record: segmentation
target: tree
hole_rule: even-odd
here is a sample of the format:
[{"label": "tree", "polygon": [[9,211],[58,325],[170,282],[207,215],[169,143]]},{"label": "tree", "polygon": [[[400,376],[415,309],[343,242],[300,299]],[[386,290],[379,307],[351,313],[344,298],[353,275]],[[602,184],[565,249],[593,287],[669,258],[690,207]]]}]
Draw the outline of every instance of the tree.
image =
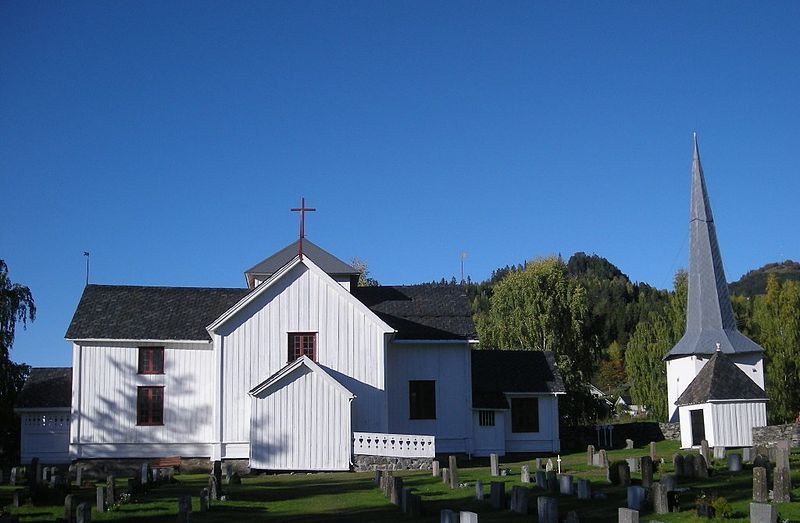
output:
[{"label": "tree", "polygon": [[599,350],[596,340],[588,334],[589,306],[585,289],[569,276],[565,264],[557,258],[547,258],[528,263],[523,269],[509,272],[493,288],[488,312],[476,317],[476,324],[482,348],[552,351],[567,390],[567,395],[562,404],[562,413],[572,424],[592,419],[597,411],[595,403],[588,391],[587,386],[597,363]]},{"label": "tree", "polygon": [[370,272],[367,263],[357,258],[351,260],[351,264],[356,270],[359,274],[358,283],[357,285],[360,287],[369,286],[378,286],[379,282],[375,279],[370,276]]},{"label": "tree", "polygon": [[10,350],[14,341],[16,324],[20,321],[25,329],[27,322],[35,319],[36,310],[31,292],[28,287],[13,283],[9,277],[7,266],[4,260],[0,260],[0,448],[8,455],[8,449],[14,449],[19,442],[18,425],[14,419],[13,407],[18,393],[29,373],[30,369],[27,365],[14,363],[10,358]]},{"label": "tree", "polygon": [[769,397],[768,410],[771,423],[787,423],[793,421],[800,411],[800,283],[789,280],[780,283],[773,273],[768,276],[766,295],[757,297],[753,309],[753,320],[756,338],[766,351],[766,390]]}]

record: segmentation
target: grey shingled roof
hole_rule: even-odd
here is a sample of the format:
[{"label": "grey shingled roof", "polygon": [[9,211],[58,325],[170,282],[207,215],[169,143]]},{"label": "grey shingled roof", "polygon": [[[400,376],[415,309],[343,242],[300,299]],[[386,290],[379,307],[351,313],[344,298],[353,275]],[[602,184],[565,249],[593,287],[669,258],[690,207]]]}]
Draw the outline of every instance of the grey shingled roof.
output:
[{"label": "grey shingled roof", "polygon": [[467,340],[476,338],[470,303],[462,286],[452,285],[423,284],[421,285],[360,287],[353,289],[354,296],[367,306],[397,332],[396,339],[443,340]]},{"label": "grey shingled roof", "polygon": [[716,234],[714,222],[699,154],[696,135],[694,140],[690,219],[690,235],[686,332],[664,359],[695,354],[713,354],[718,343],[723,353],[741,353],[764,352],[761,347],[743,335],[737,330]]},{"label": "grey shingled roof", "polygon": [[[355,268],[315,244],[306,238],[303,238],[303,254],[309,258],[321,269],[329,275],[347,275],[358,276],[358,272]],[[245,271],[245,275],[256,275],[263,278],[271,276],[297,256],[299,251],[299,239]]]},{"label": "grey shingled roof", "polygon": [[472,378],[473,408],[496,409],[509,409],[504,393],[562,393],[566,390],[561,376],[556,366],[553,353],[529,350],[484,350],[473,350],[471,354],[472,366]]},{"label": "grey shingled roof", "polygon": [[155,287],[134,286],[87,285],[65,336],[70,339],[194,340],[211,340],[205,328],[251,291],[247,289],[230,288]]},{"label": "grey shingled roof", "polygon": [[18,396],[15,408],[60,408],[71,407],[72,387],[72,370],[70,366],[65,368],[32,368],[30,374]]},{"label": "grey shingled roof", "polygon": [[766,400],[767,396],[764,390],[753,381],[722,352],[718,350],[703,367],[694,379],[679,397],[675,404],[679,406],[700,404],[715,400]]}]

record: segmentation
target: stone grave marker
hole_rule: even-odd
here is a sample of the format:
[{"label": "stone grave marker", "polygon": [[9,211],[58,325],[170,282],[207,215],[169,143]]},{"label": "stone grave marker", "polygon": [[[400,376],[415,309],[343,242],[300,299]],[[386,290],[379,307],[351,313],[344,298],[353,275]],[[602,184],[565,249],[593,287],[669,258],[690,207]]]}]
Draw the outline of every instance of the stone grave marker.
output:
[{"label": "stone grave marker", "polygon": [[132,495],[137,489],[138,491],[138,483],[137,478],[128,478],[126,482],[127,486],[127,492]]},{"label": "stone grave marker", "polygon": [[553,462],[551,458],[548,458],[545,466],[545,470],[546,472],[550,472],[554,470],[554,467]]},{"label": "stone grave marker", "polygon": [[542,489],[546,489],[546,472],[542,470],[537,470],[535,474],[535,482],[536,486]]},{"label": "stone grave marker", "polygon": [[720,446],[717,446],[713,447],[713,456],[715,460],[721,460],[725,458],[725,447]]},{"label": "stone grave marker", "polygon": [[639,511],[626,508],[618,508],[618,523],[639,523]]},{"label": "stone grave marker", "polygon": [[48,483],[49,481],[51,471],[51,467],[43,467],[41,470],[40,482],[43,483]]},{"label": "stone grave marker", "polygon": [[592,457],[592,461],[591,465],[597,467],[601,467],[600,453],[599,452],[595,452]]},{"label": "stone grave marker", "polygon": [[207,512],[209,509],[209,492],[207,488],[203,488],[200,493],[199,504],[199,512]]},{"label": "stone grave marker", "polygon": [[634,443],[632,439],[627,439],[625,440],[626,444],[625,449],[633,449],[634,447]]},{"label": "stone grave marker", "polygon": [[559,476],[559,490],[561,494],[566,495],[573,495],[573,476],[571,475],[563,474]]},{"label": "stone grave marker", "polygon": [[653,509],[656,514],[664,514],[669,513],[670,509],[669,504],[668,491],[666,485],[658,482],[652,486],[652,493]]},{"label": "stone grave marker", "polygon": [[401,495],[401,505],[400,503],[401,512],[405,514],[407,511],[408,497],[412,492],[411,487],[403,487]]},{"label": "stone grave marker", "polygon": [[711,463],[711,454],[708,442],[707,440],[703,439],[700,445],[700,455],[704,458],[706,463]]},{"label": "stone grave marker", "polygon": [[459,512],[459,523],[478,523],[478,514],[474,512],[464,511]]},{"label": "stone grave marker", "polygon": [[627,489],[627,508],[639,511],[643,509],[643,505],[644,503],[647,490],[640,486],[629,486]]},{"label": "stone grave marker", "polygon": [[630,469],[627,462],[619,462],[618,466],[619,482],[620,486],[629,486],[631,483],[631,474]]},{"label": "stone grave marker", "polygon": [[653,461],[649,455],[640,458],[640,465],[642,480],[642,486],[646,488],[650,488],[653,482]]},{"label": "stone grave marker", "polygon": [[542,459],[540,458],[536,458],[535,461],[535,466],[536,470],[538,470],[542,469]]},{"label": "stone grave marker", "polygon": [[728,470],[731,472],[735,472],[737,473],[742,471],[742,455],[736,453],[728,454]]},{"label": "stone grave marker", "polygon": [[16,467],[12,467],[10,472],[9,483],[11,486],[15,486],[17,484],[18,480],[18,468]]},{"label": "stone grave marker", "polygon": [[768,503],[750,503],[750,523],[777,523],[777,511],[775,505]]},{"label": "stone grave marker", "polygon": [[685,476],[685,472],[684,468],[685,462],[684,458],[681,454],[675,453],[673,456],[673,464],[674,472],[677,477],[681,477]]},{"label": "stone grave marker", "polygon": [[482,501],[484,499],[483,486],[481,480],[477,480],[475,484],[475,499],[478,500]]},{"label": "stone grave marker", "polygon": [[505,482],[494,482],[494,481],[490,483],[490,504],[493,509],[505,509]]},{"label": "stone grave marker", "polygon": [[64,498],[64,518],[67,523],[74,523],[75,519],[75,511],[76,507],[75,502],[73,495],[69,494]]},{"label": "stone grave marker", "polygon": [[693,476],[697,478],[704,479],[708,479],[709,475],[708,462],[702,455],[697,455],[699,456],[695,456],[694,462],[695,468]]},{"label": "stone grave marker", "polygon": [[780,469],[784,468],[788,470],[790,469],[790,456],[791,442],[787,440],[781,440],[776,442],[775,449],[775,457],[776,469]]},{"label": "stone grave marker", "polygon": [[667,492],[674,491],[677,489],[677,477],[673,474],[662,474],[660,479],[660,483],[665,487]]},{"label": "stone grave marker", "polygon": [[98,513],[104,513],[106,504],[106,488],[103,486],[96,486],[96,509]]},{"label": "stone grave marker", "polygon": [[140,467],[140,471],[139,480],[142,486],[146,488],[149,481],[149,469],[147,463],[143,463]]},{"label": "stone grave marker", "polygon": [[422,512],[422,508],[421,497],[413,493],[409,493],[407,496],[406,507],[406,513],[409,517],[416,518],[420,517]]},{"label": "stone grave marker", "polygon": [[14,508],[18,508],[24,505],[26,501],[28,493],[26,488],[21,490],[14,490],[12,497],[12,505]]},{"label": "stone grave marker", "polygon": [[554,471],[545,472],[546,476],[546,489],[549,494],[556,494],[559,490],[559,486],[557,476]]},{"label": "stone grave marker", "polygon": [[233,472],[229,478],[229,484],[232,485],[241,485],[242,481],[241,477],[237,472]]},{"label": "stone grave marker", "polygon": [[444,484],[449,485],[450,483],[450,473],[449,468],[445,467],[441,469],[441,473],[442,481]]},{"label": "stone grave marker", "polygon": [[625,462],[626,461],[628,465],[630,472],[639,472],[639,459],[637,458],[626,458]]},{"label": "stone grave marker", "polygon": [[76,465],[76,484],[79,488],[83,485],[83,468],[85,468],[81,465]]},{"label": "stone grave marker", "polygon": [[49,481],[49,487],[52,488],[56,488],[60,486],[62,482],[62,477],[58,474],[51,474]]},{"label": "stone grave marker", "polygon": [[592,466],[594,463],[594,457],[595,449],[593,445],[588,445],[587,450],[587,465]]},{"label": "stone grave marker", "polygon": [[216,477],[214,474],[210,474],[208,480],[208,485],[209,501],[218,501],[220,494],[219,489],[219,485]]},{"label": "stone grave marker", "polygon": [[230,484],[230,480],[231,476],[233,473],[233,468],[232,464],[228,462],[229,463],[223,463],[223,472],[225,484]]},{"label": "stone grave marker", "polygon": [[116,496],[115,483],[116,479],[114,475],[110,475],[107,477],[106,492],[106,506],[109,508],[113,506],[116,502]]},{"label": "stone grave marker", "polygon": [[539,496],[537,499],[537,507],[538,523],[558,523],[559,521],[557,499],[543,496]]},{"label": "stone grave marker", "polygon": [[760,503],[768,503],[768,491],[767,472],[764,467],[753,467],[753,501]]},{"label": "stone grave marker", "polygon": [[689,478],[696,477],[697,469],[697,462],[701,456],[694,454],[690,454],[685,457],[684,462],[683,472],[684,472],[683,476]]},{"label": "stone grave marker", "polygon": [[458,471],[457,460],[455,455],[451,455],[449,458],[450,480],[449,484],[451,489],[455,489],[459,487],[459,476]]},{"label": "stone grave marker", "polygon": [[791,488],[791,480],[789,468],[777,467],[773,475],[773,500],[779,503],[790,502],[791,498],[790,494]]},{"label": "stone grave marker", "polygon": [[526,464],[524,464],[521,468],[521,479],[520,479],[522,483],[530,483],[531,481],[530,470],[530,466]]},{"label": "stone grave marker", "polygon": [[435,477],[439,477],[440,473],[440,464],[438,460],[433,460],[432,463],[432,476]]},{"label": "stone grave marker", "polygon": [[590,480],[586,479],[578,479],[577,486],[577,496],[579,500],[591,500],[591,485]]},{"label": "stone grave marker", "polygon": [[599,452],[599,466],[602,467],[608,467],[609,463],[606,450],[602,448]]},{"label": "stone grave marker", "polygon": [[526,487],[519,486],[512,487],[511,500],[511,511],[518,514],[527,515],[529,503],[529,491]]},{"label": "stone grave marker", "polygon": [[449,509],[442,509],[440,512],[440,523],[459,523],[459,514]]},{"label": "stone grave marker", "polygon": [[656,442],[652,441],[651,441],[649,445],[649,453],[650,459],[655,462],[658,458],[657,457],[657,451]]},{"label": "stone grave marker", "polygon": [[393,483],[392,481],[390,496],[390,502],[395,505],[401,505],[401,501],[403,485],[403,477],[395,477]]},{"label": "stone grave marker", "polygon": [[76,515],[76,519],[77,523],[91,523],[91,504],[87,502],[82,502],[77,505]]},{"label": "stone grave marker", "polygon": [[499,462],[498,455],[493,452],[490,456],[490,473],[492,477],[497,477],[500,475],[499,468]]},{"label": "stone grave marker", "polygon": [[373,482],[374,484],[379,486],[381,484],[382,470],[378,469],[375,469],[374,472]]},{"label": "stone grave marker", "polygon": [[39,483],[42,476],[42,466],[38,458],[34,457],[31,461],[30,470],[28,470],[29,482],[33,487]]},{"label": "stone grave marker", "polygon": [[744,462],[750,462],[752,461],[754,456],[754,452],[752,447],[746,447],[742,449],[742,458]]},{"label": "stone grave marker", "polygon": [[580,520],[578,515],[576,511],[572,511],[568,512],[564,521],[566,523],[580,523]]},{"label": "stone grave marker", "polygon": [[393,472],[389,471],[384,475],[383,489],[383,493],[386,498],[391,497],[392,487],[394,483],[394,477]]},{"label": "stone grave marker", "polygon": [[192,504],[191,497],[187,495],[179,496],[178,505],[178,523],[189,523],[190,519],[190,515],[192,510]]}]

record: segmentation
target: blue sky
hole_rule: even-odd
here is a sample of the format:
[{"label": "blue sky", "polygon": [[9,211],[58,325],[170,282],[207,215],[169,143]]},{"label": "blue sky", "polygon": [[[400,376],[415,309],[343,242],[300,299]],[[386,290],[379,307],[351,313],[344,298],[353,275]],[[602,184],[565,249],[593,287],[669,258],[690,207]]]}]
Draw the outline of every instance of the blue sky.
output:
[{"label": "blue sky", "polygon": [[13,2],[0,2],[0,171],[3,198],[0,255],[8,263],[12,280],[31,286],[39,311],[37,321],[17,335],[12,357],[38,366],[70,364],[70,352],[62,338],[84,286],[84,250],[91,251],[93,283],[192,286],[244,286],[243,270],[297,238],[297,215],[288,211],[304,196],[317,210],[307,220],[307,237],[345,260],[363,258],[381,283],[415,283],[458,275],[460,251],[467,251],[466,274],[484,280],[494,268],[544,255],[582,251],[604,255],[633,279],[668,288],[675,270],[686,265],[692,130],[697,132],[728,279],[769,262],[800,257],[798,213],[800,126],[800,2],[710,2]]}]

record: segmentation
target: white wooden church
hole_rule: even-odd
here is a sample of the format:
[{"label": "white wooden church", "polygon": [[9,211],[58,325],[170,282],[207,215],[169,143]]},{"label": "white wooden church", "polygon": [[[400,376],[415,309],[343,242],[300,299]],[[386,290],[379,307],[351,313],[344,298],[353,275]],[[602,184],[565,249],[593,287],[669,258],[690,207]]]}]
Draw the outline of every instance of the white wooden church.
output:
[{"label": "white wooden church", "polygon": [[478,456],[516,452],[559,452],[558,396],[565,391],[551,354],[539,352],[475,350],[476,337],[469,303],[460,285],[429,285],[357,287],[357,270],[304,238],[300,239],[245,271],[245,288],[196,288],[87,285],[65,337],[72,346],[72,369],[34,369],[16,408],[22,418],[22,461],[36,456],[46,463],[108,458],[198,457],[213,460],[247,460],[254,470],[349,470],[357,456],[431,457],[436,453],[462,453]]},{"label": "white wooden church", "polygon": [[767,426],[766,413],[767,396],[764,389],[763,349],[738,331],[729,295],[697,143],[695,135],[692,172],[687,318],[685,334],[666,356],[669,421],[680,421],[682,448],[698,447],[704,438],[711,446],[739,447],[752,445],[752,427]]}]

